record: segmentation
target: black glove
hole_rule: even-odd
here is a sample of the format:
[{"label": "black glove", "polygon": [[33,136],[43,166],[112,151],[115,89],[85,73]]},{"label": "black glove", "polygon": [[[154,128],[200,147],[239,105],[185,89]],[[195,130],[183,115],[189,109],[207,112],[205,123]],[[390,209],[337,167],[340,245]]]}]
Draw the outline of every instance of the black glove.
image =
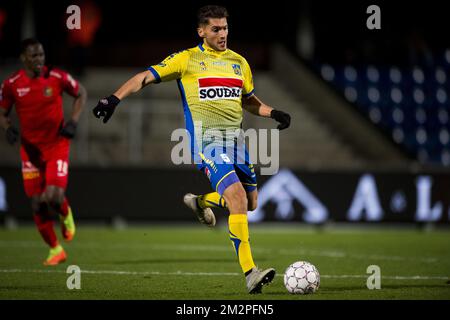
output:
[{"label": "black glove", "polygon": [[6,130],[6,138],[8,142],[10,145],[14,145],[17,140],[18,140],[19,136],[19,132],[15,127],[11,126],[9,126]]},{"label": "black glove", "polygon": [[277,128],[277,129],[282,130],[288,128],[290,125],[291,118],[290,115],[282,111],[276,110],[275,109],[271,111],[270,117],[274,119],[280,123]]},{"label": "black glove", "polygon": [[77,127],[77,123],[73,120],[71,119],[65,125],[64,124],[60,130],[60,135],[61,135],[69,139],[73,139],[75,136]]},{"label": "black glove", "polygon": [[116,95],[112,95],[108,97],[100,100],[97,105],[93,110],[94,115],[97,119],[103,117],[103,123],[105,123],[110,119],[113,114],[116,107],[120,102],[120,99],[115,96]]}]

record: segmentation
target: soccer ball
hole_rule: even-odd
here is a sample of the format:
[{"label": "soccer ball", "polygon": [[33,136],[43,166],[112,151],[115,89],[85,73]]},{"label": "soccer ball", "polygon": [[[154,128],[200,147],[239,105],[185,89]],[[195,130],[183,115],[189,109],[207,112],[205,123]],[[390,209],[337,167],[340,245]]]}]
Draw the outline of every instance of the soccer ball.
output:
[{"label": "soccer ball", "polygon": [[294,294],[310,294],[315,292],[318,290],[320,283],[320,276],[318,271],[316,267],[310,263],[305,261],[297,261],[289,266],[286,270],[284,276],[284,284],[289,293]]}]

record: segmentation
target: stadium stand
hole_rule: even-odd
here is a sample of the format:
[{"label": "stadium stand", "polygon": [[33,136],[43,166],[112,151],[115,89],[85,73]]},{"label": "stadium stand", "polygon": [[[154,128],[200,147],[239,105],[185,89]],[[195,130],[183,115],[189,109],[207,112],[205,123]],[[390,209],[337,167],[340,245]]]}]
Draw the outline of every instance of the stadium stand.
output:
[{"label": "stadium stand", "polygon": [[450,70],[450,49],[437,55],[432,65],[424,63],[411,66],[385,65],[376,65],[362,64],[362,65],[318,63],[314,65],[315,69],[325,81],[336,88],[346,99],[350,103],[373,123],[390,136],[391,140],[422,164],[450,166],[450,155],[449,112],[450,108],[449,93],[450,83],[447,76]]}]

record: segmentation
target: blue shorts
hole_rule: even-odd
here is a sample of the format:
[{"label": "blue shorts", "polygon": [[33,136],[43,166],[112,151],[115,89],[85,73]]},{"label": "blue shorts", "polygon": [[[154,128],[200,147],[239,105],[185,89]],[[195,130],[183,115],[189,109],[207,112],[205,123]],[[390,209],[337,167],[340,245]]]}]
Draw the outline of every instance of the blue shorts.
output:
[{"label": "blue shorts", "polygon": [[256,176],[253,165],[250,161],[249,155],[245,145],[241,144],[235,144],[232,146],[227,147],[221,146],[206,146],[200,155],[201,159],[201,164],[198,164],[198,168],[207,175],[213,189],[221,195],[223,195],[223,193],[227,187],[237,182],[241,182],[244,188],[247,193],[253,191],[257,188]]}]

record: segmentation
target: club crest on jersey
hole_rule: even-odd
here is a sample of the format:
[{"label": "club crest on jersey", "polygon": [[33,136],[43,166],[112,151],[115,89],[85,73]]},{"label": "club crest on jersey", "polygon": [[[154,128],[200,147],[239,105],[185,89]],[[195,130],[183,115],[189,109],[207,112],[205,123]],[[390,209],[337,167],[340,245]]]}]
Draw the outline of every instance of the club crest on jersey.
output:
[{"label": "club crest on jersey", "polygon": [[44,92],[43,92],[45,97],[51,97],[53,94],[53,89],[50,87],[48,86],[44,88]]},{"label": "club crest on jersey", "polygon": [[205,62],[202,61],[198,64],[200,64],[201,68],[202,71],[206,71],[207,67],[206,69],[206,65]]},{"label": "club crest on jersey", "polygon": [[240,99],[242,91],[243,82],[241,79],[233,78],[211,77],[206,78],[198,78],[199,92],[199,97],[200,101],[210,100],[229,99]]},{"label": "club crest on jersey", "polygon": [[232,64],[232,68],[233,68],[235,74],[238,75],[242,75],[242,74],[241,70],[240,65],[236,64]]}]

